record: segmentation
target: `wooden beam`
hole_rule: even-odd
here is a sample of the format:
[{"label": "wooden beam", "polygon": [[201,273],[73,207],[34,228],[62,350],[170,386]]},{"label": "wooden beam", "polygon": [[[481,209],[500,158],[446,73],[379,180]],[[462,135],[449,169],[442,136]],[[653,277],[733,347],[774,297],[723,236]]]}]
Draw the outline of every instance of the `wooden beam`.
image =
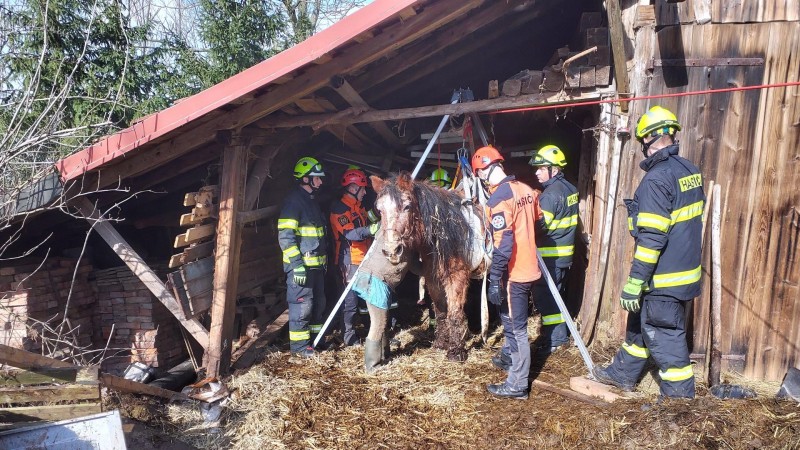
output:
[{"label": "wooden beam", "polygon": [[40,386],[20,388],[4,388],[0,389],[0,403],[13,404],[40,402],[77,401],[80,400],[100,399],[100,392],[98,384],[92,385],[68,384],[70,385],[52,386]]},{"label": "wooden beam", "polygon": [[45,406],[36,406],[9,408],[0,409],[0,422],[27,422],[37,420],[56,421],[85,416],[102,412],[101,403],[90,403],[88,404],[67,405]]},{"label": "wooden beam", "polygon": [[47,368],[30,369],[32,370],[6,371],[0,372],[0,385],[29,385],[59,383],[72,383],[76,382],[87,383],[97,382],[97,376],[98,370],[97,366],[73,366],[69,367]]},{"label": "wooden beam", "polygon": [[108,221],[104,219],[92,203],[84,197],[79,197],[70,202],[92,225],[92,229],[96,231],[129,268],[162,304],[172,313],[203,348],[208,347],[208,332],[197,319],[185,319],[180,306],[161,280],[138,254],[116,230]]},{"label": "wooden beam", "polygon": [[243,202],[244,181],[247,173],[247,147],[239,136],[234,136],[230,146],[224,150],[223,165],[220,186],[219,218],[216,237],[215,266],[213,281],[213,301],[211,309],[211,322],[210,339],[206,354],[207,358],[207,377],[219,377],[228,373],[230,367],[231,349],[234,336],[233,329],[239,272],[239,260],[242,238],[241,227],[236,218]]},{"label": "wooden beam", "polygon": [[278,339],[288,328],[288,311],[285,311],[285,305],[281,304],[276,306],[283,310],[282,314],[275,319],[266,329],[266,330],[257,337],[247,342],[236,351],[232,358],[232,365],[234,369],[242,369],[251,365],[255,358],[255,350],[260,346],[266,345]]},{"label": "wooden beam", "polygon": [[[332,78],[331,84],[332,88],[348,103],[354,107],[362,108],[366,110],[372,109],[361,96],[350,84],[347,80],[339,76]],[[385,141],[391,147],[397,148],[402,145],[399,138],[392,131],[386,123],[382,122],[375,122],[371,124],[375,130]]]},{"label": "wooden beam", "polygon": [[[614,70],[617,90],[620,97],[631,95],[627,66],[627,59],[625,51],[624,38],[624,31],[619,2],[615,0],[606,1],[606,6],[614,65]],[[628,113],[628,102],[620,102],[619,105],[622,112]]]},{"label": "wooden beam", "polygon": [[179,392],[172,391],[155,386],[136,382],[112,375],[103,373],[100,377],[100,383],[107,387],[120,392],[149,395],[168,399],[169,400],[181,400],[188,401],[193,400],[186,395]]},{"label": "wooden beam", "polygon": [[0,343],[0,364],[4,364],[22,369],[31,370],[50,368],[74,368],[75,366],[69,363],[5,345]]},{"label": "wooden beam", "polygon": [[243,212],[238,213],[237,221],[242,225],[259,220],[265,218],[272,217],[280,212],[280,206],[276,205],[272,205],[261,209]]},{"label": "wooden beam", "polygon": [[303,126],[312,126],[322,121],[338,120],[344,123],[354,123],[442,116],[447,114],[454,115],[477,112],[477,113],[505,109],[523,108],[542,105],[562,105],[598,99],[609,91],[596,90],[571,94],[563,93],[541,93],[522,95],[517,97],[482,100],[470,102],[387,110],[373,110],[346,116],[335,114],[322,114],[280,118],[266,118],[259,122],[259,126],[267,128],[287,128]]},{"label": "wooden beam", "polygon": [[533,380],[531,384],[532,386],[572,399],[587,403],[600,408],[607,408],[609,404],[597,398],[580,393],[558,387],[548,383],[538,380]]}]

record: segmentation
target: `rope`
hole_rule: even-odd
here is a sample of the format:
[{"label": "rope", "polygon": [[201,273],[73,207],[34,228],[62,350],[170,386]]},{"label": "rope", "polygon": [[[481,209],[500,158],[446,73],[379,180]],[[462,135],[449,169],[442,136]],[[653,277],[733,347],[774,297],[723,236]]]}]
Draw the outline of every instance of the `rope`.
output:
[{"label": "rope", "polygon": [[518,112],[554,109],[569,106],[587,106],[608,103],[628,102],[655,99],[679,97],[743,91],[766,89],[796,86],[800,86],[800,81],[795,82],[790,82],[736,87],[684,92],[680,93],[658,94],[644,96],[625,98],[619,98],[567,103],[552,104],[521,108],[482,112],[481,114],[489,115]]}]

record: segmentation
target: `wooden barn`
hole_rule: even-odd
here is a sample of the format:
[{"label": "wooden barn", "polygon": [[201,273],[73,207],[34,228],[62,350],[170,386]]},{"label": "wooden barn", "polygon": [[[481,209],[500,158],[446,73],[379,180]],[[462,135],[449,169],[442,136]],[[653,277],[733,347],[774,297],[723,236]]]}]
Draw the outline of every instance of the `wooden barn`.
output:
[{"label": "wooden barn", "polygon": [[[8,252],[22,252],[44,242],[23,260],[4,260],[0,269],[0,337],[6,345],[38,351],[41,344],[26,325],[67,313],[87,346],[123,349],[103,369],[118,372],[133,360],[166,369],[191,357],[212,376],[228,373],[232,363],[243,365],[260,338],[274,336],[285,323],[284,278],[276,235],[276,214],[286,191],[293,185],[292,168],[299,156],[314,156],[322,161],[331,179],[322,203],[336,197],[336,179],[352,163],[378,175],[413,168],[444,115],[451,116],[426,162],[428,172],[438,167],[454,168],[456,150],[481,147],[481,134],[505,154],[509,171],[536,185],[527,161],[532,151],[553,142],[568,154],[567,176],[579,187],[581,236],[569,288],[570,302],[585,340],[618,339],[624,334],[625,314],[617,303],[633,252],[623,205],[641,178],[639,145],[629,131],[648,107],[659,103],[676,112],[682,125],[682,154],[702,169],[710,202],[721,202],[722,359],[726,367],[757,379],[780,379],[789,367],[800,365],[800,262],[800,101],[800,1],[786,0],[744,2],[731,0],[642,1],[476,0],[378,0],[304,42],[56,163],[54,179],[20,198],[20,220],[4,236],[16,239]],[[711,288],[711,238],[705,238],[704,293],[694,304],[690,349],[698,362],[708,359]],[[719,198],[710,198],[712,184],[721,188]],[[68,207],[47,208],[61,201]]]}]

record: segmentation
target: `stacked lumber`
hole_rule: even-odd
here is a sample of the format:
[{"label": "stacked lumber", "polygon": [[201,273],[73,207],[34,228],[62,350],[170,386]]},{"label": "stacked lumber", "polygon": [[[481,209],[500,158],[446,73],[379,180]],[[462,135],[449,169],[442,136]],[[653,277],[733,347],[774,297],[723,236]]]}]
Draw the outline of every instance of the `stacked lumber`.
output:
[{"label": "stacked lumber", "polygon": [[587,54],[576,58],[581,52],[572,51],[567,46],[557,49],[543,68],[536,70],[523,70],[499,84],[497,80],[489,81],[489,99],[501,96],[511,97],[542,92],[559,92],[563,90],[590,89],[600,86],[608,86],[611,81],[611,58],[608,27],[601,27],[602,17],[599,12],[582,13],[579,32],[584,49],[595,49]]}]

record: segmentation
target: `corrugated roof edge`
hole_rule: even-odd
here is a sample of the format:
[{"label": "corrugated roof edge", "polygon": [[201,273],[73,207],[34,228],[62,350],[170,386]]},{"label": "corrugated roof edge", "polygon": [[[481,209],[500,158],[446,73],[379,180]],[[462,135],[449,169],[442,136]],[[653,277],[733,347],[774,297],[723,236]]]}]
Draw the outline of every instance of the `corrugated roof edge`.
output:
[{"label": "corrugated roof edge", "polygon": [[149,142],[162,137],[199,118],[256,90],[268,85],[276,79],[312,62],[318,58],[344,45],[357,36],[379,25],[420,0],[376,0],[319,33],[300,43],[260,63],[193,96],[182,99],[169,108],[147,116],[124,130],[104,138],[91,146],[57,162],[56,167],[64,182],[80,177],[87,172],[98,168]]}]

